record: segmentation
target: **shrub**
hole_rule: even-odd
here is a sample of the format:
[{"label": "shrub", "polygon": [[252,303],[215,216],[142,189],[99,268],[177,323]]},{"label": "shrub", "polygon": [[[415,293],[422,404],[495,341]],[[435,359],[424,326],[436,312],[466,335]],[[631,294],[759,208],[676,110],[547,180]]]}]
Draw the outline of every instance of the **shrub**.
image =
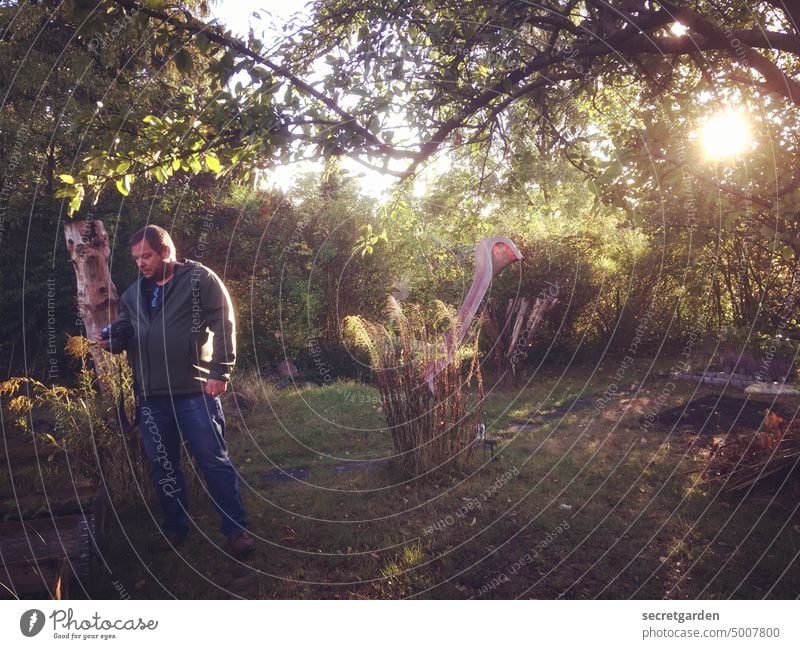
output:
[{"label": "shrub", "polygon": [[[72,337],[67,340],[66,350],[68,355],[82,361],[77,386],[73,388],[53,384],[49,386],[31,377],[13,377],[0,383],[0,397],[9,398],[5,411],[14,417],[17,427],[29,435],[36,436],[36,442],[51,446],[56,453],[63,452],[69,464],[68,480],[87,479],[99,485],[103,481],[115,501],[120,502],[136,496],[140,492],[133,486],[148,483],[146,461],[137,430],[122,425],[118,408],[121,400],[126,411],[131,412],[133,407],[132,374],[124,355],[115,356],[99,349],[92,351],[88,340],[81,337]],[[90,356],[103,366],[103,392],[98,392],[96,375],[89,362]],[[46,418],[49,423],[49,432],[34,431],[30,424],[36,416]]]},{"label": "shrub", "polygon": [[735,352],[728,352],[720,354],[719,360],[722,369],[729,368],[732,370],[736,367],[739,361],[739,354]]},{"label": "shrub", "polygon": [[740,369],[745,373],[749,375],[754,376],[758,373],[762,366],[762,362],[757,358],[750,355],[743,355],[739,364]]},{"label": "shrub", "polygon": [[785,358],[780,357],[772,359],[768,367],[769,376],[773,381],[782,382],[788,379],[789,377],[792,365],[792,360]]}]

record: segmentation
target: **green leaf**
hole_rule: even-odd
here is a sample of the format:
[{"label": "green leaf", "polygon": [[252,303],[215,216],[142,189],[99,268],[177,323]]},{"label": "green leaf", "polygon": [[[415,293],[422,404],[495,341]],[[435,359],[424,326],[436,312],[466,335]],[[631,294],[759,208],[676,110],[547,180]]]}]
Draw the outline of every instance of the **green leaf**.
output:
[{"label": "green leaf", "polygon": [[795,253],[792,247],[788,246],[783,246],[781,253],[784,260],[791,263],[795,258]]},{"label": "green leaf", "polygon": [[198,33],[196,36],[196,42],[198,47],[203,54],[207,53],[209,48],[210,43],[207,37],[202,33]]},{"label": "green leaf", "polygon": [[181,49],[176,54],[174,58],[174,62],[178,71],[185,74],[191,72],[193,65],[193,60],[190,53],[185,49]]},{"label": "green leaf", "polygon": [[127,197],[129,195],[132,182],[133,176],[129,174],[127,174],[116,181],[115,185],[120,194]]},{"label": "green leaf", "polygon": [[621,163],[616,160],[611,162],[606,169],[597,180],[597,184],[603,185],[611,183],[620,176],[623,170]]},{"label": "green leaf", "polygon": [[143,118],[143,122],[155,126],[159,126],[163,125],[163,121],[158,117],[154,115],[150,114]]},{"label": "green leaf", "polygon": [[72,198],[69,204],[68,209],[70,216],[79,209],[82,202],[82,195],[77,195]]},{"label": "green leaf", "polygon": [[205,153],[205,164],[209,170],[215,173],[220,173],[222,169],[220,162],[216,155],[212,153]]},{"label": "green leaf", "polygon": [[123,173],[127,171],[130,167],[131,163],[129,160],[123,160],[116,166],[115,171],[117,173]]},{"label": "green leaf", "polygon": [[75,181],[74,177],[68,174],[62,174],[58,176],[64,183],[70,184],[74,184],[76,182]]},{"label": "green leaf", "polygon": [[79,184],[73,186],[74,195],[68,205],[68,213],[70,217],[79,209],[85,194],[84,186]]}]

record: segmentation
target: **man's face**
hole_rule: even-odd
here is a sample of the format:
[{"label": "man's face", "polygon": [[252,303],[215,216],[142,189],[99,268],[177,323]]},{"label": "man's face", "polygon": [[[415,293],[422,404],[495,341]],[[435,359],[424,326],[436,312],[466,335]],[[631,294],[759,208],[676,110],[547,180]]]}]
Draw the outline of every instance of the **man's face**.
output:
[{"label": "man's face", "polygon": [[155,251],[145,239],[131,247],[132,256],[141,273],[145,278],[157,280],[163,279],[165,272],[165,260],[169,254],[169,248],[165,248],[160,252]]}]

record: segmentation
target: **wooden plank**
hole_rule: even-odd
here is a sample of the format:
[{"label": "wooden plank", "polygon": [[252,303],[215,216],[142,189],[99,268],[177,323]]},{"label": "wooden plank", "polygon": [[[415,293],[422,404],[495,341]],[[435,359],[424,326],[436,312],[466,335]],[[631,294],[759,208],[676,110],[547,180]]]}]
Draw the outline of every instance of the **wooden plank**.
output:
[{"label": "wooden plank", "polygon": [[36,564],[21,564],[13,566],[3,567],[0,571],[0,599],[24,598],[33,595],[45,595],[54,599],[58,594],[62,598],[68,598],[68,585],[71,572],[69,561],[62,557],[58,559],[52,559]]},{"label": "wooden plank", "polygon": [[13,517],[30,518],[44,514],[55,515],[84,511],[90,507],[98,490],[94,485],[84,484],[74,488],[23,493],[17,492],[16,495],[7,491],[0,493],[0,517]]},{"label": "wooden plank", "polygon": [[15,438],[10,438],[6,437],[4,442],[0,439],[0,465],[6,465],[17,466],[20,464],[33,463],[37,458],[46,459],[51,453],[59,451],[50,445],[43,442],[38,442],[35,446],[33,441],[26,441]]},{"label": "wooden plank", "polygon": [[6,567],[23,564],[34,564],[46,560],[68,557],[72,559],[79,558],[81,550],[81,524],[89,515],[77,514],[76,515],[11,522],[0,525],[0,559]]},{"label": "wooden plank", "polygon": [[515,320],[508,346],[507,355],[510,358],[513,354],[522,330],[523,323],[524,323],[530,301],[530,299],[526,297],[522,297],[518,301]]}]

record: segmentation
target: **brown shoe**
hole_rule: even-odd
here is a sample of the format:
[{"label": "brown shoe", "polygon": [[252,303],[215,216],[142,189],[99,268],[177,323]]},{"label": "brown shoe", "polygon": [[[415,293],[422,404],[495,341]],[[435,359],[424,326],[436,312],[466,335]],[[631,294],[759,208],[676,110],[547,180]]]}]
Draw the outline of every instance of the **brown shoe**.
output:
[{"label": "brown shoe", "polygon": [[256,549],[255,542],[250,534],[246,531],[241,531],[233,534],[228,537],[232,553],[236,558],[241,558],[250,554]]}]

